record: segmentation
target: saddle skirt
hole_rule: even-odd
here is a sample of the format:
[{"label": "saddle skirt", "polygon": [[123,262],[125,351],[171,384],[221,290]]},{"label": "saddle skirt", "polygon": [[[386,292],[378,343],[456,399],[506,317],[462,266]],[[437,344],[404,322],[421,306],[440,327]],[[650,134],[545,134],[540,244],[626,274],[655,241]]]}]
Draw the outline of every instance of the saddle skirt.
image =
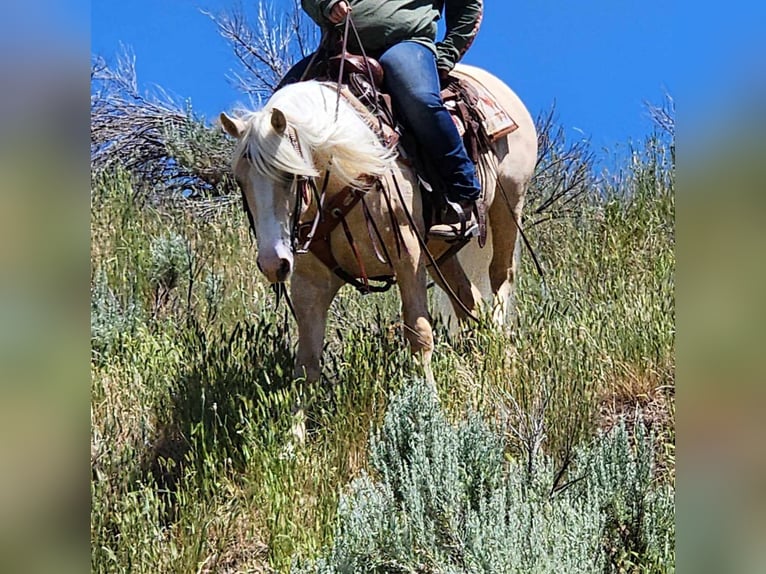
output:
[{"label": "saddle skirt", "polygon": [[491,143],[519,128],[511,116],[502,108],[488,90],[477,80],[451,73],[447,83],[441,93],[445,106],[450,113],[461,136],[465,137],[466,128],[464,118],[467,110],[461,110],[461,104],[467,104],[478,116],[481,130]]}]

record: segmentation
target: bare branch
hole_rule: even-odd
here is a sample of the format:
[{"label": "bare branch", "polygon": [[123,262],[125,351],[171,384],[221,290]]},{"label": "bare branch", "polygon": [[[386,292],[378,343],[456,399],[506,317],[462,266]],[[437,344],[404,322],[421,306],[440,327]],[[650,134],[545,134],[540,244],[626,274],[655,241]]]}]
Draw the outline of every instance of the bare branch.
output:
[{"label": "bare branch", "polygon": [[240,6],[220,15],[204,12],[216,25],[220,34],[230,45],[239,63],[242,71],[232,73],[236,86],[242,92],[262,99],[269,96],[295,61],[309,53],[318,43],[318,28],[305,16],[298,0],[294,0],[292,8],[289,12],[278,15],[272,3],[258,0],[254,25]]},{"label": "bare branch", "polygon": [[[236,193],[236,186],[228,174],[232,144],[219,129],[208,126],[203,119],[196,117],[186,102],[180,103],[159,87],[148,93],[140,92],[135,70],[135,55],[124,47],[115,64],[110,67],[101,57],[94,57],[91,64],[91,147],[92,169],[97,172],[118,167],[131,173],[136,183],[137,192],[166,200],[180,197],[209,198]],[[248,15],[241,7],[219,16],[203,11],[216,25],[220,34],[228,41],[240,65],[229,77],[243,93],[262,101],[267,98],[296,59],[307,54],[310,46],[317,44],[318,27],[305,16],[299,0],[293,0],[292,9],[286,13],[275,9],[273,3],[259,0],[253,14]],[[211,210],[222,202],[208,202]]]},{"label": "bare branch", "polygon": [[559,218],[576,216],[579,211],[578,204],[588,191],[594,189],[597,183],[593,170],[594,156],[588,140],[580,140],[568,144],[563,127],[556,122],[555,103],[550,110],[537,118],[538,144],[538,156],[535,174],[531,186],[531,206],[528,213],[544,216],[536,218],[532,224],[537,224]]},{"label": "bare branch", "polygon": [[546,439],[545,419],[547,410],[552,396],[544,383],[539,389],[539,393],[532,397],[525,397],[525,403],[530,402],[524,409],[515,397],[509,394],[505,394],[504,411],[505,426],[511,439],[524,454],[526,458],[526,467],[528,480],[535,476],[535,463],[539,458],[541,448]]},{"label": "bare branch", "polygon": [[91,98],[91,164],[94,172],[118,168],[126,170],[134,176],[137,192],[158,197],[181,195],[188,197],[227,194],[236,190],[228,175],[231,145],[219,130],[208,127],[202,120],[194,117],[190,109],[181,105],[159,87],[154,94],[139,93],[135,69],[135,56],[125,48],[114,67],[110,67],[100,58],[95,58],[91,66],[91,75],[94,88]]},{"label": "bare branch", "polygon": [[675,102],[671,95],[666,91],[664,94],[664,103],[658,106],[646,101],[644,103],[648,110],[651,118],[657,127],[668,135],[673,139],[675,138]]}]

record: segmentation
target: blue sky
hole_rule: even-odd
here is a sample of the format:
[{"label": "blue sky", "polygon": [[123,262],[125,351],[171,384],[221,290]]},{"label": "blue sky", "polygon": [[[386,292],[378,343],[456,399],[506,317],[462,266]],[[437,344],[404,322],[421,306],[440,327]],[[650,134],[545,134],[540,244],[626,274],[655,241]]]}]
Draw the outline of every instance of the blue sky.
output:
[{"label": "blue sky", "polygon": [[[642,139],[652,128],[643,102],[662,103],[665,90],[677,99],[678,93],[694,87],[694,66],[678,66],[678,48],[689,44],[696,25],[679,26],[683,10],[679,3],[660,0],[582,0],[578,1],[512,0],[487,0],[481,31],[464,61],[490,70],[516,90],[534,115],[549,109],[555,100],[559,118],[571,138],[589,137],[596,152],[604,148],[615,150],[630,140]],[[174,0],[137,0],[130,2],[93,2],[91,26],[92,52],[113,61],[123,43],[135,51],[139,84],[147,90],[156,83],[182,99],[189,99],[196,111],[209,119],[245,100],[226,78],[238,66],[224,40],[218,36],[215,26],[200,10],[224,11],[238,1]],[[718,26],[726,13],[724,9],[705,22]],[[245,7],[255,6],[255,1],[242,0]],[[277,5],[290,4],[290,0],[274,0]]]}]

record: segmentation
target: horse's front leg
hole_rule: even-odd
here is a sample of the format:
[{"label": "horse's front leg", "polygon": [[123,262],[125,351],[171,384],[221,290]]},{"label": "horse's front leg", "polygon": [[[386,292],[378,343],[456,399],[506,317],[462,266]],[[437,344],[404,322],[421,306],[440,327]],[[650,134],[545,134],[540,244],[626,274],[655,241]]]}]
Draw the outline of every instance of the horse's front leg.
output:
[{"label": "horse's front leg", "polygon": [[413,353],[421,359],[427,381],[431,384],[435,384],[431,361],[434,345],[432,329],[427,305],[426,272],[422,259],[422,254],[417,243],[411,240],[408,250],[411,256],[400,260],[396,268],[398,285],[402,302],[402,313],[404,325],[404,332]]},{"label": "horse's front leg", "polygon": [[296,271],[291,281],[291,296],[295,312],[298,329],[298,345],[293,375],[297,379],[301,378],[308,382],[317,382],[321,374],[321,361],[328,311],[330,305],[343,282],[325,268],[312,267],[307,270]]}]

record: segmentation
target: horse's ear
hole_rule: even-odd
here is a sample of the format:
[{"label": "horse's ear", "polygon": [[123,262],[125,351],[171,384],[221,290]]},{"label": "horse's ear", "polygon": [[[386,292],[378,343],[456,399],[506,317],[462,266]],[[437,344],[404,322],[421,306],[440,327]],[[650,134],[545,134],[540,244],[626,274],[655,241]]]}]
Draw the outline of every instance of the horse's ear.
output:
[{"label": "horse's ear", "polygon": [[229,117],[226,113],[222,112],[219,117],[221,123],[226,133],[237,139],[241,138],[245,130],[245,123],[238,119]]},{"label": "horse's ear", "polygon": [[273,128],[277,133],[282,134],[285,130],[287,126],[287,121],[285,116],[283,112],[277,108],[273,108],[271,115],[271,124]]}]

